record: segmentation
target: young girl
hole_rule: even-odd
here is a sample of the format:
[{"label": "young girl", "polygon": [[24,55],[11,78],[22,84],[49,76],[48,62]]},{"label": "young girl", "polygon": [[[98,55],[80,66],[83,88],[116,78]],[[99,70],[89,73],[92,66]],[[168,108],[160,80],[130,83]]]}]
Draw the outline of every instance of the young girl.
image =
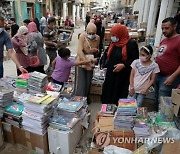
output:
[{"label": "young girl", "polygon": [[151,46],[149,45],[145,46],[143,46],[140,50],[140,52],[139,59],[133,61],[131,65],[132,68],[130,77],[129,96],[128,96],[129,98],[132,97],[136,99],[138,107],[139,106],[141,106],[144,100],[144,98],[148,90],[154,82],[156,74],[157,73],[160,71],[159,68],[158,64],[153,61],[151,61],[151,57],[153,53],[153,50]]},{"label": "young girl", "polygon": [[72,61],[69,59],[70,55],[70,50],[67,48],[63,48],[63,47],[58,50],[58,55],[60,55],[56,57],[52,63],[53,72],[52,75],[53,83],[56,83],[62,85],[68,80],[71,68],[71,67],[81,65],[89,64],[89,63],[97,61],[95,60],[97,59],[93,59],[84,61]]}]

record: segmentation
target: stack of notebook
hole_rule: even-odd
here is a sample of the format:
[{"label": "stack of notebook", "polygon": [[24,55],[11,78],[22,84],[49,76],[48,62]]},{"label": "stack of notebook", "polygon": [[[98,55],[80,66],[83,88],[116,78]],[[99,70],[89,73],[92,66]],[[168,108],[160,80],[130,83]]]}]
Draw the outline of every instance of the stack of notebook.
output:
[{"label": "stack of notebook", "polygon": [[68,82],[66,83],[65,83],[63,88],[62,89],[61,93],[60,93],[62,97],[71,98],[74,92],[74,83]]},{"label": "stack of notebook", "polygon": [[5,107],[9,105],[10,105],[13,100],[13,96],[14,92],[6,87],[4,86],[0,86],[0,107]]},{"label": "stack of notebook", "polygon": [[10,124],[20,128],[22,125],[22,113],[24,109],[24,106],[21,104],[19,104],[14,102],[12,103],[8,106],[4,108],[4,112],[3,117],[4,121],[5,121]]},{"label": "stack of notebook", "polygon": [[83,105],[85,105],[81,102],[78,102],[68,101],[66,102],[61,102],[58,104],[57,109],[54,116],[53,117],[50,123],[50,126],[58,129],[64,130],[68,130],[73,128],[73,127],[79,120],[83,110]]},{"label": "stack of notebook", "polygon": [[105,114],[114,114],[116,110],[116,106],[113,104],[102,104],[100,113]]},{"label": "stack of notebook", "polygon": [[21,93],[26,92],[27,94],[28,90],[28,85],[29,73],[26,73],[19,75],[17,79],[16,80],[16,88],[17,92]]},{"label": "stack of notebook", "polygon": [[136,101],[135,99],[120,99],[118,103],[118,107],[116,113],[115,112],[114,123],[114,128],[117,129],[130,129],[128,130],[132,129],[132,128],[134,124],[134,119],[136,115],[137,110],[137,106]]},{"label": "stack of notebook", "polygon": [[149,130],[149,126],[147,124],[143,123],[137,123],[135,124],[133,129],[136,137],[139,138],[144,138],[149,136],[150,134]]},{"label": "stack of notebook", "polygon": [[38,93],[45,93],[46,89],[46,86],[48,82],[48,78],[47,75],[39,72],[34,71],[36,72],[34,72],[30,73],[30,75],[28,83],[29,93],[35,94]]},{"label": "stack of notebook", "polygon": [[22,114],[22,118],[23,120],[22,124],[24,129],[34,133],[42,135],[42,134],[46,133],[48,125],[50,118],[52,115],[54,110],[53,110],[56,105],[56,99],[50,95],[37,94],[35,95],[31,95],[28,99],[24,101],[24,110]]}]

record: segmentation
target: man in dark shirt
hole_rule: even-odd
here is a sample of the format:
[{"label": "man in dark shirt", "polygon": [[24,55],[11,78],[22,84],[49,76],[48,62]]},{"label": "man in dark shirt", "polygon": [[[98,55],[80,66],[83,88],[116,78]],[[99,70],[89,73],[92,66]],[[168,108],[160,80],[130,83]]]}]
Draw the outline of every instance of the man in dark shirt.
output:
[{"label": "man in dark shirt", "polygon": [[180,84],[180,36],[176,31],[176,23],[174,18],[170,17],[165,19],[162,22],[162,32],[163,34],[166,38],[161,41],[159,48],[157,53],[156,62],[159,66],[160,70],[160,73],[157,74],[155,82],[155,90],[156,106],[156,110],[158,110],[159,104],[159,100],[161,96],[171,96],[171,92],[173,88],[177,88],[178,84]]},{"label": "man in dark shirt", "polygon": [[17,32],[19,28],[19,26],[15,23],[15,19],[13,18],[10,19],[11,27],[11,37],[13,37]]},{"label": "man in dark shirt", "polygon": [[57,55],[56,49],[57,51],[57,33],[55,27],[54,28],[55,23],[55,19],[54,17],[50,17],[48,20],[48,25],[45,27],[43,35],[44,36],[44,40],[46,47],[46,52],[49,57],[50,61],[50,66],[52,62],[56,57]]},{"label": "man in dark shirt", "polygon": [[87,11],[85,24],[85,30],[87,26],[90,21],[91,17],[90,18],[90,13],[88,12]]},{"label": "man in dark shirt", "polygon": [[27,19],[23,20],[24,27],[25,25],[27,28],[28,24],[32,21],[28,19]]},{"label": "man in dark shirt", "polygon": [[16,56],[16,52],[14,51],[10,36],[9,35],[4,29],[5,24],[4,19],[1,15],[0,18],[0,78],[4,77],[3,76],[3,62],[4,44],[6,47],[6,51],[7,49],[8,54],[11,58],[22,73],[26,73],[28,71],[24,69],[23,66],[21,66]]}]

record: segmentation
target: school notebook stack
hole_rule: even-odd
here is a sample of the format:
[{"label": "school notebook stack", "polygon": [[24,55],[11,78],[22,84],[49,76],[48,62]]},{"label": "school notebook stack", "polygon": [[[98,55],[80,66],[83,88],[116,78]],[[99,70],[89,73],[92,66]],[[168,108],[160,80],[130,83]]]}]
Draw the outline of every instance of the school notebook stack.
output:
[{"label": "school notebook stack", "polygon": [[36,72],[34,72],[30,73],[30,76],[28,82],[29,93],[35,94],[38,93],[45,93],[46,89],[46,84],[48,83],[48,79],[47,75],[39,72],[34,71]]},{"label": "school notebook stack", "polygon": [[9,105],[10,105],[13,100],[13,96],[14,92],[6,87],[4,86],[0,86],[0,107],[5,107]]},{"label": "school notebook stack", "polygon": [[118,107],[116,113],[115,112],[114,123],[114,128],[117,129],[126,129],[131,130],[134,125],[134,119],[136,115],[137,110],[137,106],[136,101],[135,99],[120,99],[118,103]]},{"label": "school notebook stack", "polygon": [[4,112],[3,117],[4,121],[5,121],[10,124],[20,128],[22,125],[22,113],[24,109],[24,106],[21,104],[17,104],[19,103],[12,102],[10,105],[4,108]]},{"label": "school notebook stack", "polygon": [[54,109],[56,106],[57,100],[53,97],[51,95],[41,94],[35,94],[37,95],[32,95],[25,100],[24,101],[24,110],[22,114],[22,118],[23,120],[22,124],[24,129],[37,134],[42,135],[42,134],[46,133],[49,121],[51,116],[52,116]]},{"label": "school notebook stack", "polygon": [[83,104],[84,106],[83,102],[77,102],[71,101],[63,102],[61,101],[58,105],[55,113],[50,123],[50,126],[54,128],[56,128],[62,130],[67,130],[72,129],[75,124],[80,120],[80,117],[83,111]]},{"label": "school notebook stack", "polygon": [[114,114],[116,110],[116,106],[113,104],[102,104],[100,113],[105,114]]},{"label": "school notebook stack", "polygon": [[16,88],[17,92],[21,93],[26,92],[27,94],[28,90],[28,85],[29,73],[26,73],[19,75],[17,79],[16,80]]}]

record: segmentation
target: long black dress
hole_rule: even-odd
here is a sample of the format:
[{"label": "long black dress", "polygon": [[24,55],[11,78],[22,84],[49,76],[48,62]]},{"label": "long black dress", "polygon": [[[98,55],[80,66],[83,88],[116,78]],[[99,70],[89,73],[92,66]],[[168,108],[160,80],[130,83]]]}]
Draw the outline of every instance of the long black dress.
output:
[{"label": "long black dress", "polygon": [[[107,66],[107,71],[105,81],[103,85],[102,98],[101,96],[102,103],[109,104],[118,104],[118,100],[121,98],[127,98],[128,94],[129,81],[131,69],[131,66],[130,66],[133,61],[139,57],[139,53],[138,46],[135,40],[131,39],[130,39],[126,46],[127,46],[127,60],[125,61],[122,60],[122,47],[119,47],[115,46],[112,51]],[[114,65],[118,64],[121,63],[125,64],[125,68],[124,68],[119,72],[113,72],[114,66]]]}]

